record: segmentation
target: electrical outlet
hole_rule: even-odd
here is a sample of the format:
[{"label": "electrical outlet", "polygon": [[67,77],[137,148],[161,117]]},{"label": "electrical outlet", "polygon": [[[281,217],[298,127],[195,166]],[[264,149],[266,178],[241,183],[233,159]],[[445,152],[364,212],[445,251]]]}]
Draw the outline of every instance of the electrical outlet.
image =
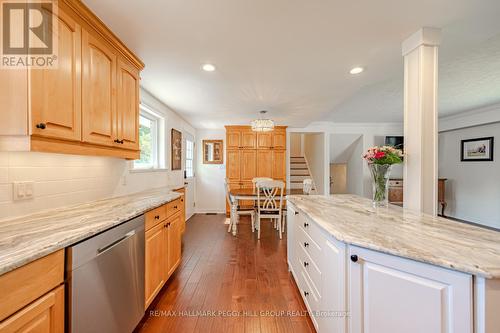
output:
[{"label": "electrical outlet", "polygon": [[34,196],[34,182],[32,181],[26,181],[24,182],[14,182],[13,185],[13,199],[17,201],[19,200],[23,200],[32,199]]}]

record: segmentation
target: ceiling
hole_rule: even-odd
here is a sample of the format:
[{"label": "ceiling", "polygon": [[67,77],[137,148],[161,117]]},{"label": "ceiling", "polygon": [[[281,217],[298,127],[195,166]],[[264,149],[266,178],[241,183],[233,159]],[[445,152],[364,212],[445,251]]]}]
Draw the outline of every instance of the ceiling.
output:
[{"label": "ceiling", "polygon": [[[142,74],[142,86],[181,115],[196,128],[217,128],[227,124],[244,124],[257,117],[259,109],[269,110],[269,116],[280,124],[301,127],[318,120],[351,121],[396,121],[402,118],[402,70],[401,41],[423,26],[444,28],[440,56],[443,61],[442,74],[449,77],[449,84],[440,82],[444,105],[443,112],[458,112],[469,106],[489,102],[494,98],[498,75],[481,76],[483,83],[462,86],[463,79],[470,79],[470,72],[457,73],[454,61],[475,66],[476,60],[487,61],[493,60],[484,54],[474,59],[455,60],[466,56],[466,51],[480,45],[487,49],[487,41],[500,32],[500,0],[357,0],[351,1],[329,0],[163,0],[83,0],[145,63],[146,67]],[[349,75],[349,70],[356,65],[366,66],[366,71],[358,76]],[[205,62],[213,63],[218,69],[210,73],[200,70]],[[477,96],[485,90],[485,85],[489,87],[486,97]],[[455,93],[461,89],[469,94]],[[447,89],[454,92],[447,96]]]}]

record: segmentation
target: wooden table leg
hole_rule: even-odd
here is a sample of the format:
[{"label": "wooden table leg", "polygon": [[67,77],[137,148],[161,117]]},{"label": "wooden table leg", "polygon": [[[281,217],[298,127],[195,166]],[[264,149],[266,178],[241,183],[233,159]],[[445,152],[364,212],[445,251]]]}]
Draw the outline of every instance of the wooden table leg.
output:
[{"label": "wooden table leg", "polygon": [[236,199],[234,199],[232,204],[231,207],[231,216],[232,232],[233,236],[236,236],[237,232],[237,226],[239,217],[237,213],[238,207],[238,200]]}]

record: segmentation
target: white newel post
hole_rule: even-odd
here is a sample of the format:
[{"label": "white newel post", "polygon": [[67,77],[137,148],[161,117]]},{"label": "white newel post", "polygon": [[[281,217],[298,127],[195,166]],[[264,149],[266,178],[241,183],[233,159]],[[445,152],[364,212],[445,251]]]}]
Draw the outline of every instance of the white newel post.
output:
[{"label": "white newel post", "polygon": [[437,115],[438,55],[438,47],[440,39],[440,30],[433,28],[422,28],[403,42],[402,49],[404,60],[404,135],[406,156],[404,166],[404,207],[435,215],[437,214],[437,182],[438,176],[437,159],[438,121]]}]

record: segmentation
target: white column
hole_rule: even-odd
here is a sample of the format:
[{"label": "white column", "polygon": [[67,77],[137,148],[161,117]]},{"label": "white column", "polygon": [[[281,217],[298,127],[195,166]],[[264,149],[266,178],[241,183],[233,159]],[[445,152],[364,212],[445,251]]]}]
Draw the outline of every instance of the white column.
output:
[{"label": "white column", "polygon": [[422,28],[402,43],[404,62],[404,129],[405,145],[404,184],[404,207],[420,211],[433,215],[437,215],[437,145],[438,133],[437,112],[438,56],[438,47],[440,40],[440,30],[432,28]]}]

